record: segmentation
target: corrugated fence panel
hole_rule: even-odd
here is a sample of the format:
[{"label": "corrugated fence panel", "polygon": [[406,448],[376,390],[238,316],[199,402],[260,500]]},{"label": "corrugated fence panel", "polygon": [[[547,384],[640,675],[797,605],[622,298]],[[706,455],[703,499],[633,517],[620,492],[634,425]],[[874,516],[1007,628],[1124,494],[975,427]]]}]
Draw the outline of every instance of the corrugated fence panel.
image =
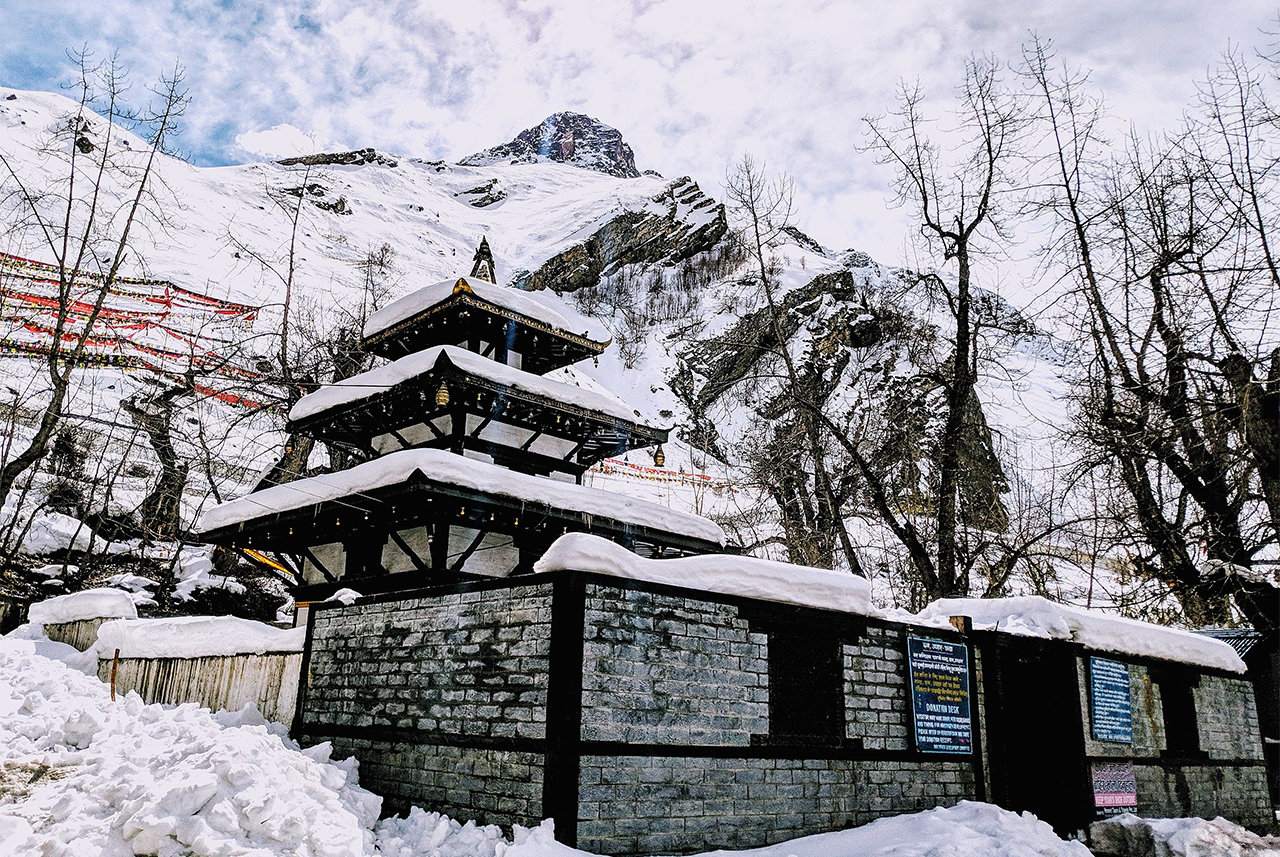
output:
[{"label": "corrugated fence panel", "polygon": [[44,625],[44,632],[49,639],[71,645],[83,652],[96,643],[98,628],[107,621],[112,621],[106,618],[96,618],[64,623],[50,624]]},{"label": "corrugated fence panel", "polygon": [[[213,710],[237,710],[252,701],[266,719],[289,725],[295,709],[302,654],[293,652],[249,655],[149,659],[137,658],[120,658],[117,666],[116,693],[135,691],[147,702],[172,704],[193,702]],[[113,661],[110,657],[99,660],[99,679],[110,683]]]}]

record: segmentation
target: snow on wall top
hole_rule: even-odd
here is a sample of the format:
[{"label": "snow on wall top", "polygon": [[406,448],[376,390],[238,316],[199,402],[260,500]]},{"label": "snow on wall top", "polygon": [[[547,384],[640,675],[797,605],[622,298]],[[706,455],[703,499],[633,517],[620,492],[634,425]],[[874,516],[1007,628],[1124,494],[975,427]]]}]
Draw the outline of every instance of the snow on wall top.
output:
[{"label": "snow on wall top", "polygon": [[561,314],[516,289],[497,285],[476,278],[462,277],[440,281],[417,290],[373,313],[366,322],[363,333],[367,339],[421,313],[451,297],[461,281],[477,297],[484,301],[534,319],[557,329],[572,333],[569,321]]},{"label": "snow on wall top", "polygon": [[410,449],[391,453],[341,472],[317,476],[275,486],[205,510],[198,529],[207,532],[284,511],[405,482],[417,471],[435,481],[575,512],[596,515],[720,544],[725,543],[725,534],[717,524],[701,516],[684,513],[657,504],[619,494],[560,481],[518,473],[499,466],[436,449]]},{"label": "snow on wall top", "polygon": [[30,622],[38,624],[56,624],[100,618],[137,618],[136,606],[128,593],[115,588],[96,588],[60,596],[30,605],[28,616]]},{"label": "snow on wall top", "polygon": [[923,624],[947,626],[948,617],[961,615],[972,617],[975,628],[997,630],[1016,635],[1074,641],[1094,650],[1177,661],[1239,673],[1246,672],[1246,666],[1234,649],[1227,643],[1190,632],[1052,602],[1037,595],[996,599],[941,599],[930,604],[914,618]]},{"label": "snow on wall top", "polygon": [[548,379],[484,357],[456,346],[444,345],[430,348],[401,358],[391,363],[323,388],[300,399],[290,411],[289,420],[299,421],[334,408],[379,394],[400,383],[432,371],[443,357],[464,371],[497,383],[635,423],[638,418],[634,410],[618,399],[576,386]]},{"label": "snow on wall top", "polygon": [[560,537],[534,565],[534,571],[577,570],[732,595],[866,615],[878,614],[871,604],[869,582],[861,577],[828,570],[743,556],[716,554],[665,560],[644,559],[611,541],[584,533],[570,533]]},{"label": "snow on wall top", "polygon": [[122,657],[137,658],[186,658],[274,652],[301,652],[305,639],[305,628],[282,629],[259,622],[231,616],[189,616],[166,618],[125,620],[117,619],[105,623],[98,629],[98,641],[95,647],[99,657],[111,657],[118,648]]}]

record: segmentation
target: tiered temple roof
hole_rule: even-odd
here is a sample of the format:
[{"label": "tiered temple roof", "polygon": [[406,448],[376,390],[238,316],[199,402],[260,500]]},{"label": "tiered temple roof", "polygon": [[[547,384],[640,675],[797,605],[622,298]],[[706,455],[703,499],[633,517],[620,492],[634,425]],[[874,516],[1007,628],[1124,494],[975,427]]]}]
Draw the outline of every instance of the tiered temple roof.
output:
[{"label": "tiered temple roof", "polygon": [[[473,276],[428,285],[372,315],[364,329],[364,347],[391,362],[303,397],[290,412],[289,430],[349,449],[359,463],[345,470],[272,487],[210,509],[201,521],[205,540],[238,549],[268,550],[288,559],[306,583],[298,601],[321,597],[341,585],[357,586],[364,594],[425,586],[462,578],[526,573],[554,539],[568,531],[594,532],[646,556],[682,556],[722,550],[726,537],[712,521],[644,501],[580,485],[584,470],[605,457],[666,442],[668,430],[647,425],[625,403],[606,394],[541,376],[547,372],[599,354],[609,344],[571,331],[567,319],[525,294]],[[476,273],[492,274],[492,258],[484,245],[477,253]]]},{"label": "tiered temple roof", "polygon": [[524,370],[538,375],[601,354],[610,343],[591,339],[587,332],[573,333],[566,318],[520,292],[471,277],[439,282],[413,293],[372,314],[364,327],[363,348],[391,360],[440,344],[459,345],[505,363],[512,351],[522,356]]}]

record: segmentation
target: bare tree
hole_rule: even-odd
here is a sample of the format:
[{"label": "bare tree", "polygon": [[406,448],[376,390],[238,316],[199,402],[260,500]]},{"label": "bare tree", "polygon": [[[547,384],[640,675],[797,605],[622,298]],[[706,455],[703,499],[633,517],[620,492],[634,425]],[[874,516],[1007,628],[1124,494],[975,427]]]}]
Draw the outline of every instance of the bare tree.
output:
[{"label": "bare tree", "polygon": [[[743,220],[742,237],[753,262],[753,274],[764,297],[769,336],[760,343],[785,371],[786,403],[777,407],[772,442],[762,449],[776,478],[764,480],[779,507],[793,560],[816,566],[831,566],[832,542],[839,547],[847,568],[856,575],[865,576],[845,523],[842,499],[834,484],[819,414],[822,404],[816,377],[804,377],[790,349],[790,331],[784,330],[783,307],[775,285],[776,267],[766,256],[769,245],[793,227],[794,187],[787,176],[771,181],[749,155],[745,155],[726,181],[727,201]],[[787,453],[798,449],[807,451],[807,460]],[[813,489],[809,489],[807,469],[812,468]],[[758,360],[763,354],[750,355]]]},{"label": "bare tree", "polygon": [[1101,137],[1101,104],[1085,90],[1085,77],[1054,67],[1049,46],[1036,41],[1026,50],[1027,78],[1037,94],[1047,145],[1039,210],[1050,215],[1055,228],[1052,252],[1075,296],[1074,321],[1086,344],[1077,363],[1073,433],[1081,450],[1080,471],[1102,473],[1110,491],[1111,546],[1127,553],[1129,573],[1176,597],[1184,619],[1196,624],[1230,622],[1232,603],[1260,630],[1277,628],[1280,609],[1274,586],[1254,568],[1255,556],[1276,543],[1275,508],[1267,494],[1277,468],[1275,414],[1280,401],[1280,369],[1270,314],[1276,298],[1269,198],[1275,191],[1274,125],[1258,79],[1234,56],[1202,91],[1202,111],[1181,132],[1163,140],[1128,139],[1118,150]]},{"label": "bare tree", "polygon": [[[280,249],[263,248],[229,230],[229,239],[238,252],[254,260],[266,276],[277,281],[282,289],[279,326],[274,332],[274,365],[265,362],[262,367],[282,395],[274,407],[286,414],[295,402],[316,384],[313,353],[299,346],[294,316],[300,283],[299,264],[299,241],[313,169],[312,163],[304,159],[300,169],[290,172],[300,180],[296,188],[267,188],[267,197],[289,224],[288,238]],[[305,435],[287,434],[276,462],[259,481],[253,490],[259,490],[303,476],[315,444],[314,439]]]},{"label": "bare tree", "polygon": [[[978,326],[975,318],[973,281],[976,256],[1008,238],[1004,228],[1005,196],[1019,186],[1018,167],[1026,121],[1021,102],[1002,82],[999,65],[992,59],[972,58],[967,61],[956,114],[956,125],[945,144],[931,138],[923,111],[924,95],[918,86],[902,86],[898,110],[886,117],[868,117],[870,149],[895,168],[897,201],[910,207],[918,218],[925,245],[942,263],[955,265],[954,287],[937,277],[921,281],[940,290],[954,320],[954,343],[943,376],[937,379],[946,391],[944,424],[937,442],[936,551],[929,561],[918,545],[910,550],[929,598],[969,595],[969,566],[957,560],[957,532],[961,517],[962,448],[975,430]],[[900,535],[906,544],[916,540],[904,525]]]},{"label": "bare tree", "polygon": [[[81,365],[105,301],[127,262],[132,263],[134,233],[146,223],[163,222],[163,208],[156,195],[156,168],[177,131],[177,123],[187,103],[182,70],[177,68],[154,88],[155,103],[142,115],[129,114],[122,102],[127,90],[124,72],[115,59],[95,64],[87,54],[79,54],[78,108],[57,125],[47,153],[60,167],[61,177],[50,186],[38,186],[13,153],[0,151],[0,184],[7,213],[56,264],[58,305],[44,362],[49,388],[32,437],[25,447],[8,457],[0,471],[0,504],[8,497],[18,479],[46,455],[60,427],[74,371]],[[147,150],[138,152],[120,144],[117,123],[130,122],[149,140]]]}]

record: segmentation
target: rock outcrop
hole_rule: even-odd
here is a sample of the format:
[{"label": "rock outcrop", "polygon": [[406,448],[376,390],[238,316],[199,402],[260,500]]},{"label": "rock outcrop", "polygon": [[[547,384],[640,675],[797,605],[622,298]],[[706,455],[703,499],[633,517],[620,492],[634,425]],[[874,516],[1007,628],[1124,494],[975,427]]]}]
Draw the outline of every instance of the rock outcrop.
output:
[{"label": "rock outcrop", "polygon": [[397,161],[390,157],[372,148],[367,148],[345,152],[324,153],[288,158],[277,161],[278,164],[286,166],[300,165],[313,166],[360,166],[370,164],[377,164],[394,168],[398,166]]},{"label": "rock outcrop", "polygon": [[562,111],[550,116],[539,125],[521,132],[514,140],[461,159],[459,164],[471,166],[486,166],[505,163],[559,162],[623,178],[636,178],[640,176],[635,164],[634,153],[617,130],[583,114]]},{"label": "rock outcrop", "polygon": [[713,247],[725,234],[728,229],[724,206],[705,194],[691,178],[684,177],[673,182],[642,211],[627,211],[613,218],[583,242],[551,258],[536,271],[517,273],[513,285],[527,290],[552,289],[558,292],[570,292],[593,286],[622,265],[644,263],[677,263]]}]

